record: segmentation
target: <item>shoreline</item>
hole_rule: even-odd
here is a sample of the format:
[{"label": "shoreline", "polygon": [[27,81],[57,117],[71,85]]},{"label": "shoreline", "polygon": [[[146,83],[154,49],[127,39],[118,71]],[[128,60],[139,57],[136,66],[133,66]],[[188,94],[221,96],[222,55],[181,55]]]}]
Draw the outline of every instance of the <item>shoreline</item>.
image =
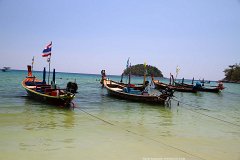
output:
[{"label": "shoreline", "polygon": [[226,83],[231,83],[240,84],[240,81],[233,81],[221,80],[221,82]]}]

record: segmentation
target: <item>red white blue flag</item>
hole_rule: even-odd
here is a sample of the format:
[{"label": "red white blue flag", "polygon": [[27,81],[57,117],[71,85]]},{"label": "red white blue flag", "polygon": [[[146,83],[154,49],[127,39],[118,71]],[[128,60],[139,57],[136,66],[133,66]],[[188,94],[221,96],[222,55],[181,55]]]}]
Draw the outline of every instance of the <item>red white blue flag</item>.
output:
[{"label": "red white blue flag", "polygon": [[42,56],[43,57],[51,56],[52,42],[46,46],[42,53],[43,53]]}]

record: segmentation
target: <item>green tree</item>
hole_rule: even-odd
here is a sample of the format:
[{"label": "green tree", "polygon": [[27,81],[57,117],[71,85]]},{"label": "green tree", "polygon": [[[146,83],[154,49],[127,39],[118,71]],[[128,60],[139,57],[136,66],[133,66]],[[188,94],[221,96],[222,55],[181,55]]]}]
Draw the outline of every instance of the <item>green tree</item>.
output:
[{"label": "green tree", "polygon": [[230,67],[224,70],[225,76],[224,80],[231,81],[240,81],[240,64],[234,64],[236,65],[231,65],[227,66]]},{"label": "green tree", "polygon": [[[136,64],[138,65],[134,65],[130,67],[129,68],[124,70],[124,74],[126,75],[129,74],[129,73],[131,69],[131,74],[137,76],[143,76],[144,74],[145,69],[144,68],[144,64]],[[157,77],[163,77],[163,75],[161,71],[157,68],[155,66],[147,65],[146,66],[147,74],[145,75],[149,76],[153,75],[152,74]]]}]

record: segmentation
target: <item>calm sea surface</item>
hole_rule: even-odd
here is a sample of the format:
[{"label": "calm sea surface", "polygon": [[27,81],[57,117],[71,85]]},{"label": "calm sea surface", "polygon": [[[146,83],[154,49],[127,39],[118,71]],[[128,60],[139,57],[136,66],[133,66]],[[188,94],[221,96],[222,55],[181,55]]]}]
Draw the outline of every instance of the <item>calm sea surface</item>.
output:
[{"label": "calm sea surface", "polygon": [[[174,100],[171,101],[171,106],[159,106],[116,99],[108,96],[106,90],[101,88],[99,83],[100,75],[73,74],[71,73],[57,73],[57,83],[61,86],[66,86],[67,82],[76,79],[79,87],[79,92],[74,100],[77,107],[73,110],[66,110],[40,103],[27,98],[25,90],[21,87],[21,81],[26,77],[27,71],[12,71],[8,72],[0,72],[0,160],[21,160],[32,159],[36,160],[40,159],[63,160],[67,159],[76,160],[83,159],[90,160],[166,160],[193,160],[197,159],[216,160],[240,160],[240,84],[224,84],[227,88],[219,94],[213,93],[205,93],[201,92],[196,94],[175,92]],[[132,80],[137,83],[141,82],[143,78],[135,77]],[[115,76],[109,78],[119,81],[121,77]],[[42,77],[41,72],[35,72],[34,76]]]}]

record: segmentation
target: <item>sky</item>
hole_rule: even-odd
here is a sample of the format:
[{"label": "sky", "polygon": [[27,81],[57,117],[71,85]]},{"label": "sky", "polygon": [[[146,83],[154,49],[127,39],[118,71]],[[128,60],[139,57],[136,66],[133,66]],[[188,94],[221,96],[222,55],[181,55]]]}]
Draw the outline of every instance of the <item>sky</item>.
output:
[{"label": "sky", "polygon": [[0,0],[0,67],[8,66],[15,69],[26,69],[26,65],[31,64],[32,57],[35,56],[34,70],[41,70],[48,65],[45,58],[41,57],[42,51],[47,44],[52,41],[52,51],[51,66],[59,72],[65,72],[99,74],[102,69],[105,69],[107,74],[120,75],[125,68],[128,56],[132,65],[146,63],[160,69],[165,77],[169,77],[170,73],[175,74],[177,65],[180,69],[178,78],[192,79],[192,77],[199,79],[218,80],[224,78],[224,70],[230,65],[240,62],[240,0],[43,0],[39,1],[27,0]]}]

